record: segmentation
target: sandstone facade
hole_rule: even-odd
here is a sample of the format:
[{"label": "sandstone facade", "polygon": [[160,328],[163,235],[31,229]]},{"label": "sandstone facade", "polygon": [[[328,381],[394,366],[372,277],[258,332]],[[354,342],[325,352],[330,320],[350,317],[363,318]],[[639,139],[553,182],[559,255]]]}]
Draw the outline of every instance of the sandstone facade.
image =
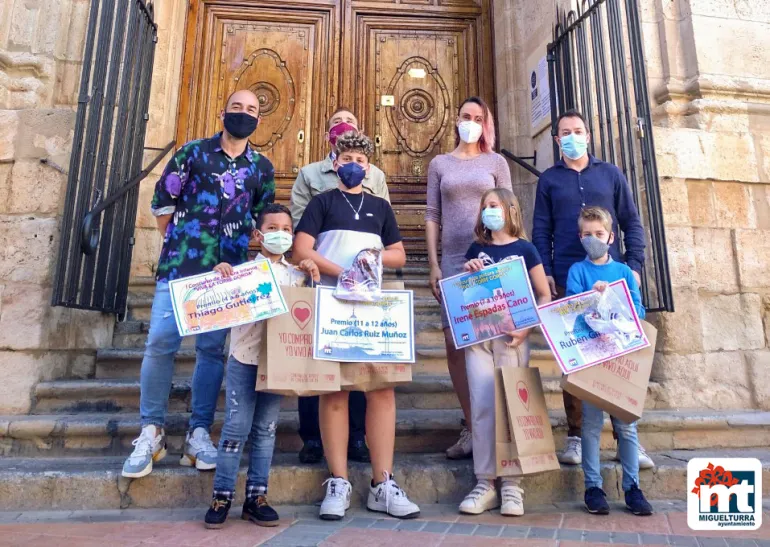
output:
[{"label": "sandstone facade", "polygon": [[[653,377],[660,384],[657,406],[675,408],[770,409],[770,276],[770,65],[766,63],[770,32],[770,3],[761,1],[701,0],[640,0],[658,166],[676,311],[654,318],[661,330]],[[0,0],[0,181],[0,409],[0,413],[24,413],[29,409],[32,386],[46,378],[87,376],[95,350],[111,339],[114,318],[49,306],[66,178],[55,166],[67,167],[72,137],[89,0]],[[528,85],[531,68],[526,62],[550,41],[555,13],[554,3],[525,0],[494,1],[498,125],[501,145],[525,157],[537,151],[538,169],[544,170],[552,161],[551,137],[546,129],[533,136],[529,123]],[[159,30],[146,147],[161,148],[175,136],[187,1],[165,0],[154,3]],[[140,195],[132,276],[152,275],[161,244],[148,208],[154,180],[144,181]],[[515,190],[527,212],[534,201],[535,177],[513,165]]]}]

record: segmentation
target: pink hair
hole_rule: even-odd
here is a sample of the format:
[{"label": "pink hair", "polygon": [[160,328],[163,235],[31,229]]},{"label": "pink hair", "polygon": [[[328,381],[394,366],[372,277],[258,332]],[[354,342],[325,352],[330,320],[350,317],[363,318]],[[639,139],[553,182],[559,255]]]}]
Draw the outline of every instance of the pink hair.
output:
[{"label": "pink hair", "polygon": [[[458,109],[458,116],[464,105],[468,103],[473,103],[478,105],[482,108],[483,114],[482,131],[482,135],[479,141],[479,148],[482,153],[488,153],[493,152],[496,143],[495,128],[494,120],[490,109],[485,101],[481,97],[474,96],[466,99],[461,103]],[[460,142],[459,131],[455,125],[456,147]]]}]

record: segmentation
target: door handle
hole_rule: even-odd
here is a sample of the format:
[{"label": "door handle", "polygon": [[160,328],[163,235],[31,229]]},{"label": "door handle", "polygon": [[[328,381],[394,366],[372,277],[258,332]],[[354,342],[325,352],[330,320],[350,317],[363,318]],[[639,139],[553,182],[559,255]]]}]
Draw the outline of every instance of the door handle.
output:
[{"label": "door handle", "polygon": [[297,140],[300,144],[304,143],[305,139],[305,134],[304,130],[300,129],[297,136]]}]

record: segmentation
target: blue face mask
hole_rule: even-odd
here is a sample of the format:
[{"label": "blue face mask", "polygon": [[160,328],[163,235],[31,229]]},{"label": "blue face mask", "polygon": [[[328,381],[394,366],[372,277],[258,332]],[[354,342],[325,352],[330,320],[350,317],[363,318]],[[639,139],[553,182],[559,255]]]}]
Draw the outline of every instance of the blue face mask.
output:
[{"label": "blue face mask", "polygon": [[573,160],[577,160],[583,157],[587,152],[587,136],[584,134],[581,135],[572,133],[574,134],[566,135],[560,138],[560,144],[562,152],[566,157]]},{"label": "blue face mask", "polygon": [[342,183],[349,189],[355,188],[361,184],[366,175],[366,171],[357,163],[352,162],[342,165],[340,165],[337,170],[337,174]]},{"label": "blue face mask", "polygon": [[491,231],[498,231],[504,228],[505,222],[503,210],[499,208],[486,208],[482,210],[481,219],[484,226]]}]

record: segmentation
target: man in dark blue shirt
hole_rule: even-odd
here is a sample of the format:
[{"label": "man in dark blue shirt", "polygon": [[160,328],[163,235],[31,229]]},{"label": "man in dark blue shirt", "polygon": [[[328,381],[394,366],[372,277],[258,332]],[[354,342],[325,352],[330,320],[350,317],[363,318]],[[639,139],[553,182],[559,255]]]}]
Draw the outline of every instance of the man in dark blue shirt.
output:
[{"label": "man in dark blue shirt", "polygon": [[[583,116],[574,109],[561,113],[557,125],[558,133],[555,139],[562,153],[562,159],[542,174],[538,182],[533,223],[533,242],[540,254],[553,296],[564,297],[568,270],[574,263],[584,260],[586,255],[578,234],[578,217],[583,208],[591,206],[602,207],[610,212],[613,222],[614,242],[609,250],[612,258],[626,263],[640,283],[646,237],[627,180],[619,168],[612,164],[601,161],[588,153],[589,134]],[[568,423],[568,439],[565,451],[560,457],[562,463],[580,464],[582,458],[580,440],[582,421],[582,401],[563,391],[564,404]],[[640,446],[640,467],[652,467],[652,462]],[[619,250],[619,229],[623,234],[625,257]]]}]

